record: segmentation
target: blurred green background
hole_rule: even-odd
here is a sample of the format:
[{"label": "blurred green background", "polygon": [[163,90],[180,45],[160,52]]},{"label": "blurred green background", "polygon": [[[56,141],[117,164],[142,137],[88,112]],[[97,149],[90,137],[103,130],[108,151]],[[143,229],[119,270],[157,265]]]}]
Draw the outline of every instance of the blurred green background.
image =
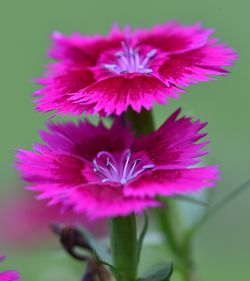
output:
[{"label": "blurred green background", "polygon": [[[250,51],[250,43],[248,27],[250,26],[250,2],[246,0],[231,1],[221,0],[199,1],[134,0],[120,1],[111,0],[101,1],[77,1],[52,0],[34,1],[29,0],[17,1],[1,1],[0,8],[1,50],[0,54],[1,74],[1,184],[0,197],[15,191],[22,185],[13,167],[14,149],[18,147],[30,149],[32,143],[38,141],[37,130],[42,129],[48,116],[39,114],[33,111],[31,92],[38,87],[30,81],[34,77],[40,76],[43,72],[43,66],[48,62],[46,51],[49,44],[48,36],[52,31],[57,30],[67,33],[78,31],[84,33],[107,33],[114,20],[123,26],[130,23],[134,28],[143,26],[147,27],[173,19],[189,24],[200,21],[207,27],[216,28],[216,35],[239,52],[240,57],[229,76],[218,80],[189,87],[187,93],[183,95],[179,101],[171,101],[170,105],[165,107],[155,106],[154,111],[159,126],[176,107],[182,106],[184,112],[209,122],[208,131],[211,140],[209,162],[221,166],[222,176],[215,193],[215,200],[219,200],[244,181],[250,177],[250,109],[249,81]],[[250,217],[250,187],[221,211],[203,227],[195,244],[195,257],[203,281],[223,281],[248,280],[250,275]],[[81,266],[64,255],[51,254],[50,248],[14,251],[5,265],[20,270],[24,280],[41,281],[69,280],[78,281]],[[157,249],[148,247],[145,252],[145,257],[150,257],[149,261],[144,259],[144,267],[164,258],[164,254]],[[0,244],[0,252],[4,246]]]}]

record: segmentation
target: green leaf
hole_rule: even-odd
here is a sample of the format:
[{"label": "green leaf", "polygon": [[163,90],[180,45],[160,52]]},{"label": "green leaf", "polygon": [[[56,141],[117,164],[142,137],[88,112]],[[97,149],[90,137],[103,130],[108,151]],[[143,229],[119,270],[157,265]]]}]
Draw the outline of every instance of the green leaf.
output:
[{"label": "green leaf", "polygon": [[138,281],[170,281],[171,275],[172,277],[173,269],[173,265],[171,262],[170,264],[166,264],[164,265],[158,266],[146,275],[146,277],[140,278],[136,280]]},{"label": "green leaf", "polygon": [[122,272],[122,276],[120,278],[116,278],[120,281],[133,281],[136,279],[137,267],[137,244],[136,221],[135,214],[131,214],[123,217],[115,217],[110,220],[110,229],[111,251],[112,255],[113,265]]},{"label": "green leaf", "polygon": [[179,196],[175,196],[173,199],[179,200],[194,204],[206,207],[210,204],[209,203],[202,201],[193,197],[186,196],[182,195],[177,195]]},{"label": "green leaf", "polygon": [[138,242],[137,245],[138,249],[137,247],[137,261],[139,265],[141,252],[143,244],[143,243],[148,227],[148,217],[146,213],[144,213],[144,223],[143,228],[139,236]]},{"label": "green leaf", "polygon": [[195,224],[193,226],[189,231],[187,234],[187,238],[185,239],[192,239],[193,235],[212,217],[226,205],[230,202],[236,197],[248,188],[250,187],[250,179],[249,179],[243,183],[232,191],[226,196],[218,202],[214,204],[211,208],[207,210],[206,214]]}]

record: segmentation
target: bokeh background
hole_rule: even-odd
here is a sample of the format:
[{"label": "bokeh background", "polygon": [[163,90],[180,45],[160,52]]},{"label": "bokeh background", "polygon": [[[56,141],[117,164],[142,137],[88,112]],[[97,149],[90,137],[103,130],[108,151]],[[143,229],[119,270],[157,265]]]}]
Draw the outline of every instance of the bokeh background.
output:
[{"label": "bokeh background", "polygon": [[[53,31],[58,30],[67,33],[78,31],[84,33],[106,33],[113,22],[118,22],[123,26],[130,23],[134,28],[143,26],[147,27],[173,19],[189,24],[200,21],[207,27],[215,27],[217,36],[239,52],[240,58],[231,69],[232,73],[227,77],[220,77],[217,81],[191,86],[179,101],[171,101],[167,107],[155,106],[154,112],[159,126],[176,107],[182,106],[184,112],[209,122],[208,130],[211,141],[210,155],[206,160],[212,164],[219,164],[222,172],[222,178],[215,191],[214,200],[219,200],[250,177],[250,103],[249,86],[250,44],[248,28],[250,24],[250,2],[246,0],[175,1],[157,0],[128,0],[124,1],[112,0],[101,1],[95,0],[88,1],[80,0],[7,1],[2,0],[0,4],[0,18],[1,40],[0,49],[1,129],[1,184],[0,195],[1,199],[12,195],[21,190],[23,185],[13,167],[14,151],[17,147],[30,149],[32,143],[39,141],[37,131],[43,128],[48,115],[42,115],[33,111],[31,93],[38,87],[30,81],[43,73],[43,65],[47,64],[46,50],[49,44],[49,34]],[[226,206],[201,229],[195,245],[195,257],[203,281],[223,281],[248,280],[250,273],[250,217],[250,188]],[[80,280],[82,265],[73,261],[60,250],[57,243],[28,249],[24,247],[11,247],[4,244],[1,239],[1,232],[6,226],[0,224],[0,251],[9,254],[9,259],[4,265],[0,265],[0,271],[6,267],[18,269],[23,276],[22,280],[43,281],[68,280]],[[150,245],[145,249],[142,268],[146,269],[149,265],[169,258],[162,249]],[[23,228],[21,220],[18,227]],[[8,220],[9,225],[13,222]]]}]

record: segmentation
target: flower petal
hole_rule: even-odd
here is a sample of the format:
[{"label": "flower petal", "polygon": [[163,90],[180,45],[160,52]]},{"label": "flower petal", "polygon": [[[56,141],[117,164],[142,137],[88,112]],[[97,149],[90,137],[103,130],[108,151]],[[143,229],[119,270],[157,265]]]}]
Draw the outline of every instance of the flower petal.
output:
[{"label": "flower petal", "polygon": [[84,69],[65,67],[61,68],[59,64],[57,69],[55,65],[51,67],[54,68],[54,73],[47,78],[35,79],[39,83],[45,85],[45,87],[36,91],[33,95],[36,96],[41,96],[33,102],[37,102],[36,108],[38,111],[45,112],[56,110],[56,114],[66,114],[70,113],[72,115],[76,114],[80,114],[86,109],[83,107],[71,102],[69,99],[72,93],[79,91],[95,82],[94,76],[92,72],[88,69]]},{"label": "flower petal", "polygon": [[117,152],[122,151],[130,147],[134,141],[134,137],[129,126],[123,126],[121,119],[117,118],[114,122],[111,128],[106,128],[101,121],[97,127],[86,121],[80,121],[76,124],[72,122],[62,123],[48,123],[49,132],[43,131],[40,133],[42,138],[54,152],[67,154],[71,154],[77,157],[80,157],[88,161],[92,162],[98,152],[102,151]]},{"label": "flower petal", "polygon": [[60,154],[52,151],[41,154],[29,151],[19,150],[16,156],[18,159],[16,166],[21,172],[22,176],[26,181],[43,184],[58,184],[71,186],[75,186],[86,182],[86,178],[84,176],[84,170],[88,164],[83,161],[71,155],[64,154]]},{"label": "flower petal", "polygon": [[91,66],[95,64],[100,54],[105,50],[119,47],[122,40],[124,40],[124,35],[119,29],[115,26],[107,36],[99,35],[86,36],[79,33],[74,33],[71,35],[65,35],[59,32],[54,32],[51,37],[53,41],[53,43],[49,51],[49,56],[55,59],[65,61],[63,62],[75,63],[80,64],[85,67],[87,66]]},{"label": "flower petal", "polygon": [[133,181],[129,182],[125,187],[124,192],[126,196],[144,197],[146,196],[153,197],[158,195],[165,196],[171,196],[179,194],[185,194],[189,193],[196,192],[206,187],[211,187],[215,185],[215,182],[218,178],[218,171],[217,167],[213,166],[206,166],[208,167],[186,169],[160,170],[149,172],[138,178]]},{"label": "flower petal", "polygon": [[177,97],[179,96],[175,93],[178,89],[172,86],[168,86],[155,77],[150,75],[130,74],[124,74],[111,77],[105,79],[95,83],[73,95],[71,99],[77,104],[91,108],[88,113],[97,113],[101,111],[104,111],[106,115],[115,114],[119,115],[127,110],[128,106],[131,106],[137,113],[143,108],[150,109],[155,101],[162,103],[166,103],[168,97]]},{"label": "flower petal", "polygon": [[153,163],[157,166],[163,166],[168,169],[185,168],[188,166],[193,165],[200,161],[199,158],[202,155],[207,153],[207,151],[199,151],[209,142],[205,142],[197,144],[197,141],[207,134],[198,132],[205,127],[207,123],[202,123],[198,120],[193,122],[191,117],[184,117],[177,119],[182,109],[179,109],[172,114],[158,130],[152,133],[147,136],[143,136],[137,139],[133,148],[131,149],[134,151],[145,151]]},{"label": "flower petal", "polygon": [[232,60],[236,60],[237,56],[235,51],[222,44],[216,44],[216,40],[210,40],[206,45],[200,48],[187,52],[180,54],[176,54],[171,56],[163,63],[159,69],[159,75],[164,79],[176,85],[183,87],[203,81],[212,80],[211,75],[226,75],[229,71],[224,68],[224,66],[232,65]]},{"label": "flower petal", "polygon": [[162,25],[158,25],[154,27],[150,30],[144,29],[139,30],[134,33],[135,39],[138,45],[150,45],[154,48],[170,53],[180,53],[192,50],[198,48],[202,46],[207,42],[208,36],[212,34],[213,30],[211,29],[205,29],[201,27],[200,22],[190,26],[184,26],[179,23],[175,21],[172,21]]},{"label": "flower petal", "polygon": [[152,207],[158,207],[162,205],[154,200],[145,198],[143,199],[139,199],[131,197],[125,197],[123,193],[123,189],[121,185],[101,184],[95,185],[88,185],[81,188],[80,187],[72,192],[69,192],[69,196],[66,203],[72,206],[76,212],[82,213],[86,213],[92,218],[110,217],[119,216],[126,216],[132,213],[141,213],[145,208]]}]

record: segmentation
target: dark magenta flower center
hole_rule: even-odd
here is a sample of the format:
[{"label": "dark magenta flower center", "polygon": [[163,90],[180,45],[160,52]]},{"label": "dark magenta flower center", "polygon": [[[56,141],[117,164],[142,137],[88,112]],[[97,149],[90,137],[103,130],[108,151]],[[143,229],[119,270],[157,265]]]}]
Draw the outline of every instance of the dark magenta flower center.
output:
[{"label": "dark magenta flower center", "polygon": [[128,181],[133,179],[139,175],[146,170],[152,169],[156,166],[150,163],[146,163],[141,158],[133,159],[131,152],[128,148],[118,157],[116,157],[110,153],[106,151],[102,151],[98,153],[96,157],[93,161],[94,167],[94,172],[100,175],[102,179],[102,182],[117,182],[123,184],[127,183]]},{"label": "dark magenta flower center", "polygon": [[155,56],[157,51],[154,49],[148,52],[144,55],[140,55],[138,50],[139,49],[130,47],[128,43],[124,40],[121,44],[122,46],[122,50],[118,52],[115,53],[114,60],[112,63],[106,63],[102,65],[104,69],[106,69],[115,74],[128,73],[141,73],[148,74],[152,72],[152,70],[148,66],[150,62],[151,59]]}]

